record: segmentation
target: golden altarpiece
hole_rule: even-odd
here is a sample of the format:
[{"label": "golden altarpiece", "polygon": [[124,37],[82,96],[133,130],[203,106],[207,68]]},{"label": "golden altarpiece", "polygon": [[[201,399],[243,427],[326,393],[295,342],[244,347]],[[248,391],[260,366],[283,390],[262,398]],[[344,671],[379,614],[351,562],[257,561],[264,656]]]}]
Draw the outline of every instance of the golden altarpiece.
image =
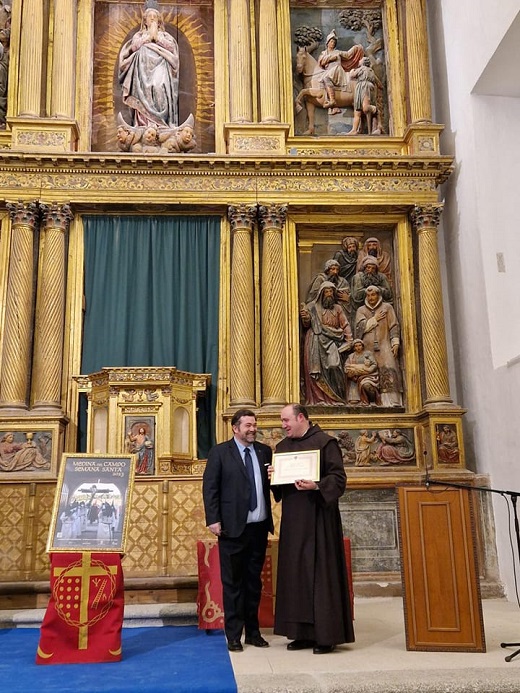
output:
[{"label": "golden altarpiece", "polygon": [[[440,152],[442,125],[432,122],[425,0],[163,0],[16,0],[0,2],[0,332],[0,576],[4,606],[39,605],[36,586],[48,583],[49,563],[45,549],[61,452],[78,452],[79,400],[88,396],[91,415],[84,452],[144,450],[143,467],[136,476],[125,569],[129,598],[193,599],[196,582],[196,540],[208,537],[200,498],[204,457],[198,454],[194,420],[199,400],[210,386],[215,389],[215,439],[226,439],[232,413],[243,406],[256,410],[262,439],[274,445],[280,437],[279,410],[288,400],[306,403],[313,420],[339,439],[349,480],[342,508],[345,532],[351,537],[356,588],[370,594],[400,589],[395,487],[398,482],[421,482],[427,468],[432,477],[471,483],[475,476],[466,468],[462,422],[464,412],[451,398],[437,234],[442,210],[438,188],[452,172],[452,160]],[[103,362],[95,372],[82,372],[86,215],[131,215],[147,221],[165,216],[220,218],[218,326],[213,347],[218,353],[218,371],[213,379],[174,360],[162,369],[144,361],[135,368]],[[138,57],[141,50],[153,52],[164,109],[151,117],[147,98],[136,95],[136,81],[146,91],[150,78]],[[320,324],[325,297],[333,295],[334,333],[325,344]],[[482,550],[484,579],[495,581],[493,558]],[[180,424],[172,402],[184,400]],[[483,507],[480,527],[488,525],[489,510]],[[188,390],[171,394],[180,378]],[[189,267],[191,282],[206,282]]]}]

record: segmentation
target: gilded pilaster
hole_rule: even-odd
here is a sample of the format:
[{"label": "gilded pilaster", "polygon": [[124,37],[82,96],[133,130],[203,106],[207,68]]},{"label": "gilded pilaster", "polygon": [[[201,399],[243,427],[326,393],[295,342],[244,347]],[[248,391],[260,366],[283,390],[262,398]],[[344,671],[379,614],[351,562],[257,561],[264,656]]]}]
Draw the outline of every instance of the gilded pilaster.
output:
[{"label": "gilded pilaster", "polygon": [[52,66],[51,117],[71,119],[74,117],[74,78],[76,61],[75,54],[76,32],[76,10],[77,0],[54,0],[53,62]]},{"label": "gilded pilaster", "polygon": [[439,256],[438,252],[437,231],[441,213],[443,208],[443,204],[432,204],[420,207],[416,206],[411,214],[413,224],[418,235],[419,287],[420,296],[422,337],[425,372],[425,405],[444,405],[451,403],[448,374],[448,365]]},{"label": "gilded pilaster", "polygon": [[44,10],[44,4],[42,0],[24,0],[23,6],[20,54],[19,83],[19,105],[18,114],[22,116],[37,117],[41,115],[42,91],[43,58],[44,54],[43,45]]},{"label": "gilded pilaster", "polygon": [[428,38],[426,15],[426,0],[406,0],[405,7],[405,21],[407,56],[410,119],[410,123],[423,122],[431,122],[431,93],[429,63]]},{"label": "gilded pilaster", "polygon": [[229,22],[230,104],[230,121],[236,123],[252,123],[252,78],[251,45],[250,13],[248,0],[230,0]]},{"label": "gilded pilaster", "polygon": [[36,307],[33,391],[33,408],[50,410],[55,412],[61,410],[61,390],[64,332],[66,262],[66,238],[72,216],[70,206],[54,204],[41,206],[43,219],[41,249],[41,258],[39,270],[37,303]]},{"label": "gilded pilaster", "polygon": [[6,303],[4,340],[0,387],[0,410],[15,409],[27,410],[30,374],[33,323],[34,257],[34,237],[39,217],[39,211],[36,203],[26,204],[19,202],[7,204],[12,223],[12,234]]},{"label": "gilded pilaster", "polygon": [[255,342],[254,279],[252,235],[257,213],[256,205],[243,204],[228,207],[228,216],[231,224],[232,238],[231,282],[230,367],[230,406],[255,406]]},{"label": "gilded pilaster", "polygon": [[262,406],[283,405],[286,400],[287,383],[286,344],[287,327],[282,235],[287,216],[287,204],[274,204],[269,206],[259,205],[260,230],[263,236],[262,251],[261,310],[262,345]]},{"label": "gilded pilaster", "polygon": [[280,123],[281,103],[279,69],[278,58],[276,0],[261,0],[260,5],[259,30],[259,79],[260,101],[260,117],[262,123]]}]

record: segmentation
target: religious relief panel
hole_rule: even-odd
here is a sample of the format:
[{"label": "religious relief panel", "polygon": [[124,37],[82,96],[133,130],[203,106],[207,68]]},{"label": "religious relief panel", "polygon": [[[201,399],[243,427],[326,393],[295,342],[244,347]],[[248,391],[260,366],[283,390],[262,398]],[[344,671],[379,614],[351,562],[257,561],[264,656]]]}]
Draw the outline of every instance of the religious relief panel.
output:
[{"label": "religious relief panel", "polygon": [[[340,430],[323,428],[326,432],[337,440],[342,454],[344,466],[360,468],[401,467],[417,467],[418,462],[416,453],[417,447],[414,428],[386,428],[381,427],[370,429],[348,429]],[[273,428],[263,428],[258,430],[258,440],[268,445],[274,450],[276,446],[285,436],[283,429],[275,427]]]},{"label": "religious relief panel", "polygon": [[386,83],[386,57],[383,40],[383,20],[380,2],[358,3],[349,7],[347,3],[329,2],[325,3],[294,0],[291,4],[291,23],[295,120],[295,135],[335,136],[340,135],[379,135],[388,133],[388,99]]},{"label": "religious relief panel", "polygon": [[345,466],[366,467],[416,466],[417,462],[414,433],[414,429],[391,428],[393,429],[357,430],[352,429],[340,431],[330,430],[326,431],[337,439],[342,453]]},{"label": "religious relief panel", "polygon": [[453,466],[464,466],[462,436],[462,432],[460,420],[447,420],[439,421],[433,420],[435,440],[436,464],[437,467],[442,467],[446,465]]},{"label": "religious relief panel", "polygon": [[167,155],[214,151],[213,3],[208,0],[175,4],[153,0],[114,3],[97,0],[95,7],[95,43],[92,127],[92,151],[118,151]]},{"label": "religious relief panel", "polygon": [[50,478],[56,477],[58,469],[58,460],[62,438],[62,432],[59,424],[43,424],[39,422],[32,422],[28,425],[18,423],[4,422],[4,428],[0,433],[0,479],[5,480],[21,479]]},{"label": "religious relief panel", "polygon": [[397,298],[399,294],[394,254],[392,229],[379,227],[377,231],[366,228],[347,229],[332,226],[325,231],[309,227],[298,230],[299,264],[301,400],[305,405],[345,407],[357,413],[376,410],[402,411],[405,403],[402,366],[403,343]]}]

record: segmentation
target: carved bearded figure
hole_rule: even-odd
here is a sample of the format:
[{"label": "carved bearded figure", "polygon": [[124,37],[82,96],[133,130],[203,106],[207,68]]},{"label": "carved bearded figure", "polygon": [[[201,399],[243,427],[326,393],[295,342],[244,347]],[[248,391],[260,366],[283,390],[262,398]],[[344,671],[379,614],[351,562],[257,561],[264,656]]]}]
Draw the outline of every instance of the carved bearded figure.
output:
[{"label": "carved bearded figure", "polygon": [[393,407],[402,406],[402,390],[400,370],[398,358],[400,343],[400,326],[395,311],[389,303],[383,302],[380,286],[369,286],[366,290],[365,304],[356,311],[356,336],[364,342],[365,348],[373,354],[378,365],[379,371],[379,388],[382,406]]},{"label": "carved bearded figure", "polygon": [[345,379],[343,371],[341,353],[350,348],[352,341],[352,332],[344,311],[336,301],[334,284],[327,281],[322,283],[316,300],[309,303],[299,312],[305,332],[303,364],[306,404],[343,404],[345,396]]}]

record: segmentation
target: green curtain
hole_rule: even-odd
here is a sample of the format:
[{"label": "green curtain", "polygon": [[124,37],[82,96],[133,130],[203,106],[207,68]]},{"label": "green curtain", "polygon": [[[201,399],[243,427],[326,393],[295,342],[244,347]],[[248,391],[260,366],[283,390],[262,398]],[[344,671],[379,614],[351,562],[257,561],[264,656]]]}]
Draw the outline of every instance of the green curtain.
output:
[{"label": "green curtain", "polygon": [[218,365],[218,315],[220,236],[220,217],[178,216],[90,216],[84,216],[85,272],[85,307],[82,364],[81,372],[85,374],[97,371],[106,366],[172,366],[192,372],[211,373],[212,381],[206,396],[201,399],[198,418],[198,457],[204,458],[215,439],[216,388]]}]

